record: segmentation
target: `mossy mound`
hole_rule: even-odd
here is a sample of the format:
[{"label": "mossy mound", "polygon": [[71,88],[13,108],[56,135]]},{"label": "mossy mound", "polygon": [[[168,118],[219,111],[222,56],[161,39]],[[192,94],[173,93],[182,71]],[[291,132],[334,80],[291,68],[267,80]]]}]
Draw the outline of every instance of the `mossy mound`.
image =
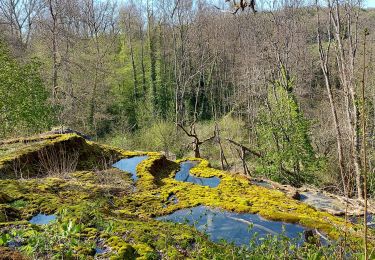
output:
[{"label": "mossy mound", "polygon": [[4,151],[0,155],[0,178],[4,179],[17,178],[26,178],[44,176],[48,173],[60,173],[64,171],[75,170],[86,170],[106,168],[122,157],[133,156],[139,154],[135,152],[129,152],[88,141],[81,137],[75,134],[62,134],[60,135],[47,135],[30,138],[12,139],[14,140],[4,141],[0,143],[0,151]]},{"label": "mossy mound", "polygon": [[[0,246],[9,245],[9,241],[18,243],[18,249],[25,254],[37,259],[64,258],[94,258],[98,247],[104,250],[100,257],[115,259],[173,259],[196,258],[207,259],[246,258],[247,251],[230,244],[217,244],[210,241],[208,237],[189,226],[155,221],[153,217],[168,214],[180,209],[203,205],[239,212],[256,213],[268,219],[300,224],[306,227],[315,228],[335,239],[347,232],[349,240],[353,246],[362,241],[355,225],[345,223],[344,219],[317,210],[305,204],[287,197],[281,192],[253,185],[247,178],[209,167],[209,161],[194,158],[198,163],[190,172],[199,177],[218,177],[222,179],[218,187],[211,188],[174,180],[174,177],[180,163],[169,161],[159,153],[130,152],[89,142],[76,135],[61,135],[42,141],[34,142],[32,147],[27,146],[8,154],[5,159],[0,159],[2,163],[2,176],[0,180],[0,236],[9,240],[0,240]],[[79,162],[77,169],[62,176],[50,176],[42,173],[38,167],[38,151],[45,149],[57,149],[61,145],[79,151]],[[137,165],[138,181],[134,183],[130,174],[107,166],[116,159],[148,154],[149,158]],[[17,159],[23,162],[32,162],[28,169],[39,178],[17,179],[9,166]],[[45,226],[30,225],[27,221],[39,213],[54,214],[58,217],[56,222]],[[168,200],[172,194],[178,199],[178,203]],[[104,157],[107,163],[103,164],[100,159]]]},{"label": "mossy mound", "polygon": [[[221,170],[210,168],[208,161],[201,159],[193,159],[199,162],[190,172],[199,177],[211,177],[215,176],[222,179],[218,187],[214,188],[207,187],[185,182],[181,182],[174,179],[175,172],[178,168],[178,164],[168,163],[165,172],[170,172],[169,176],[160,171],[156,171],[151,167],[154,160],[160,164],[161,158],[151,158],[137,167],[138,174],[141,178],[137,184],[138,192],[131,197],[121,198],[116,198],[116,202],[120,209],[116,212],[140,216],[151,217],[169,214],[179,209],[203,205],[220,208],[241,213],[253,213],[258,214],[269,220],[282,221],[290,223],[297,223],[310,228],[315,228],[326,233],[332,238],[338,238],[340,234],[345,228],[355,233],[354,226],[350,224],[345,224],[345,220],[325,212],[319,211],[308,205],[292,199],[288,197],[282,192],[254,185],[246,178],[242,176],[237,176]],[[172,195],[175,195],[179,202],[173,203],[167,199]]]},{"label": "mossy mound", "polygon": [[[0,221],[0,234],[9,234],[14,239],[20,239],[20,250],[36,259],[48,259],[55,257],[94,259],[95,248],[100,247],[105,249],[101,257],[115,259],[158,259],[164,257],[182,259],[186,257],[209,256],[212,249],[226,256],[235,248],[233,246],[223,247],[212,242],[205,236],[190,227],[156,221],[144,215],[134,216],[135,210],[129,210],[129,214],[119,213],[119,198],[133,198],[137,196],[138,191],[133,188],[133,183],[129,174],[113,169],[99,171],[80,171],[72,173],[64,178],[45,178],[22,180],[0,180],[0,189],[11,195],[12,201],[0,205],[16,211],[17,215],[12,219],[4,219]],[[46,226],[36,226],[24,221],[41,212],[47,214],[54,214],[58,215],[58,221]],[[113,182],[113,177],[105,175],[118,175]],[[195,248],[197,242],[203,248]],[[160,156],[153,159],[161,160]],[[132,204],[129,209],[136,205]]]}]

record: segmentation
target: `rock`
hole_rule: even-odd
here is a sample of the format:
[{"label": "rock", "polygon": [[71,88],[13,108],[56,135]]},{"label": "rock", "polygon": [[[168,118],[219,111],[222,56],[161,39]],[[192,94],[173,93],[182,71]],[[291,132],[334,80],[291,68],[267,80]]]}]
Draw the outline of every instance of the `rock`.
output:
[{"label": "rock", "polygon": [[[303,202],[319,210],[325,211],[333,215],[340,216],[345,215],[345,210],[347,207],[347,215],[351,216],[356,215],[363,215],[363,202],[362,200],[346,198],[346,197],[329,193],[318,189],[313,187],[303,187],[298,190],[301,196],[298,200],[302,200],[303,196]],[[371,205],[372,201],[369,199],[368,206],[368,211],[371,215],[375,213],[375,208]]]},{"label": "rock", "polygon": [[297,191],[293,194],[291,194],[291,198],[298,200],[300,200],[300,196],[301,197],[299,192]]},{"label": "rock", "polygon": [[173,153],[169,151],[170,152],[160,151],[161,155],[162,154],[169,160],[175,161],[177,158],[176,154]]}]

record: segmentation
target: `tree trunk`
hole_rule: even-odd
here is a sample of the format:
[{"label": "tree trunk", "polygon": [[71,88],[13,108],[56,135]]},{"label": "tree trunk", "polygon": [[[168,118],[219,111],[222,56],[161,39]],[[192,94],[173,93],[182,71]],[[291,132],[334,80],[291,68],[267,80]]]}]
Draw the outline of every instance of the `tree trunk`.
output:
[{"label": "tree trunk", "polygon": [[50,0],[49,3],[49,10],[52,20],[52,29],[51,27],[52,35],[52,46],[53,58],[52,56],[53,62],[52,83],[52,100],[53,104],[56,104],[57,95],[58,83],[58,56],[57,35],[57,11],[54,9],[52,0]]},{"label": "tree trunk", "polygon": [[[359,199],[363,199],[363,194],[361,176],[361,171],[359,163],[359,157],[358,126],[358,112],[355,89],[354,82],[354,62],[356,50],[356,37],[351,30],[351,25],[352,13],[346,13],[345,16],[347,20],[346,28],[348,36],[348,50],[344,50],[344,45],[342,41],[342,30],[341,26],[343,22],[340,13],[341,6],[337,0],[335,6],[336,7],[330,6],[332,15],[330,17],[335,30],[334,35],[336,42],[336,57],[340,80],[345,92],[346,117],[349,129],[351,145],[351,154],[355,175],[356,182],[357,196]],[[335,12],[331,9],[335,8]]]},{"label": "tree trunk", "polygon": [[362,138],[362,163],[363,173],[364,195],[364,256],[366,260],[368,259],[368,247],[367,242],[368,244],[367,231],[368,233],[367,226],[367,155],[366,144],[367,146],[366,139],[366,110],[365,87],[366,64],[366,36],[368,35],[368,31],[366,28],[364,32],[363,55],[363,63],[362,86],[361,96],[362,106],[361,116]]},{"label": "tree trunk", "polygon": [[130,20],[131,18],[129,13],[126,23],[125,27],[127,28],[127,33],[128,35],[127,40],[128,38],[128,43],[130,50],[131,61],[133,73],[133,100],[136,101],[138,96],[138,92],[137,90],[138,86],[137,73],[135,62],[134,53],[133,47],[131,33]]},{"label": "tree trunk", "polygon": [[148,33],[149,47],[150,65],[150,69],[151,91],[151,99],[153,106],[153,115],[156,116],[158,111],[157,92],[156,79],[157,81],[156,68],[156,46],[154,32],[151,31],[154,30],[154,18],[152,12],[148,7],[147,13],[148,12]]},{"label": "tree trunk", "polygon": [[[340,128],[338,121],[338,117],[336,107],[333,96],[332,89],[329,77],[328,61],[331,41],[330,34],[331,36],[330,25],[328,27],[328,33],[329,37],[328,44],[326,51],[324,51],[322,46],[321,37],[319,26],[320,26],[319,14],[319,10],[317,5],[317,35],[320,58],[320,63],[322,71],[324,76],[325,84],[330,105],[333,120],[336,136],[337,149],[339,165],[340,173],[341,180],[345,195],[348,196],[348,192],[346,182],[345,171],[345,167],[343,157],[343,153],[342,136]],[[329,17],[329,21],[331,21],[331,17]]]},{"label": "tree trunk", "polygon": [[201,158],[200,152],[199,141],[198,139],[195,139],[193,143],[193,147],[194,153],[195,158]]},{"label": "tree trunk", "polygon": [[146,77],[144,61],[144,34],[142,28],[142,26],[140,26],[141,42],[141,61],[142,79],[142,85],[143,95],[143,99],[145,99],[147,95],[146,81]]}]

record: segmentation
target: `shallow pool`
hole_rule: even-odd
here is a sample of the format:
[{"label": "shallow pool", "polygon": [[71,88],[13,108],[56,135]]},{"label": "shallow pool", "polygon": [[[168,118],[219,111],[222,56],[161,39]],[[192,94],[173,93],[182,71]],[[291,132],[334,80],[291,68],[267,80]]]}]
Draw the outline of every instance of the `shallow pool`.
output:
[{"label": "shallow pool", "polygon": [[180,165],[180,169],[176,174],[175,179],[179,181],[186,182],[188,182],[196,184],[203,186],[208,186],[212,188],[217,187],[220,183],[220,178],[216,177],[207,178],[197,177],[193,175],[190,174],[190,169],[194,167],[194,166],[198,163],[190,161],[185,161],[187,162],[182,162]]},{"label": "shallow pool", "polygon": [[296,239],[300,245],[303,243],[302,233],[307,229],[299,225],[286,223],[277,221],[271,221],[264,219],[258,215],[246,213],[238,213],[221,210],[203,206],[198,206],[192,208],[179,210],[169,215],[156,218],[157,220],[170,221],[177,223],[186,223],[194,226],[200,231],[204,232],[209,235],[212,240],[216,242],[223,239],[229,242],[232,242],[237,245],[248,245],[252,237],[257,233],[257,241],[269,235],[278,235],[283,233],[287,237]]},{"label": "shallow pool", "polygon": [[55,215],[51,215],[39,214],[35,216],[29,221],[31,224],[42,225],[48,224],[53,221],[56,220],[57,217]]},{"label": "shallow pool", "polygon": [[128,172],[132,174],[132,179],[135,181],[139,180],[138,179],[136,169],[138,165],[138,164],[147,159],[148,159],[148,156],[137,156],[130,158],[122,159],[114,164],[112,166],[121,170],[124,171]]}]

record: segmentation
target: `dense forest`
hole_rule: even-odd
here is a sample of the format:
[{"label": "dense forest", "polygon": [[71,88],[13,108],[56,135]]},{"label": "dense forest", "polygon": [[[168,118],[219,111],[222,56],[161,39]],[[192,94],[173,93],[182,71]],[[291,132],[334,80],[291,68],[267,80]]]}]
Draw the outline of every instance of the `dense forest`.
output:
[{"label": "dense forest", "polygon": [[[335,191],[346,191],[352,196],[362,196],[363,191],[361,177],[362,126],[360,122],[363,106],[366,125],[365,135],[368,146],[368,166],[372,169],[375,98],[373,88],[373,33],[375,11],[364,9],[355,2],[329,2],[329,6],[300,1],[258,2],[256,13],[249,8],[241,9],[224,2],[194,1],[128,1],[122,4],[112,1],[77,1],[3,0],[0,5],[1,55],[0,105],[1,109],[1,138],[34,133],[55,126],[69,127],[91,135],[95,139],[103,140],[126,148],[165,151],[181,157],[190,151],[191,142],[210,139],[199,147],[201,156],[213,159],[221,167],[251,174],[261,174],[281,182],[294,184],[313,183]],[[362,80],[365,85],[365,103],[360,99]],[[373,191],[374,180],[369,179],[369,189]]]},{"label": "dense forest", "polygon": [[375,10],[366,6],[366,2],[350,0],[305,1],[295,0],[266,1],[222,0],[81,0],[0,0],[0,141],[38,134],[52,130],[73,129],[94,141],[128,150],[161,152],[170,160],[189,157],[209,159],[215,169],[267,179],[296,187],[306,185],[351,199],[362,201],[367,208],[367,198],[375,198],[375,144],[374,140],[375,128]]}]

